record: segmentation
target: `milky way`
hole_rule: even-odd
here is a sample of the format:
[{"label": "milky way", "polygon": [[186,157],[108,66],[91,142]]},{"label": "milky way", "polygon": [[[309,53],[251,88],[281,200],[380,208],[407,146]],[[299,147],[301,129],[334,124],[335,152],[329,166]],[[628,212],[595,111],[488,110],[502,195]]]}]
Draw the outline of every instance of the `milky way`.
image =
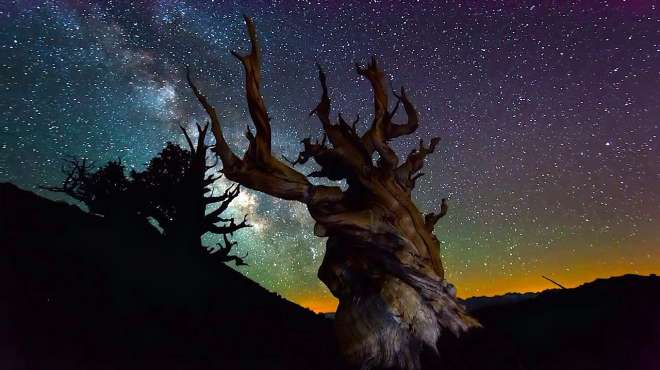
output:
[{"label": "milky way", "polygon": [[[235,152],[247,147],[243,132],[250,123],[243,98],[243,67],[228,52],[248,47],[241,14],[253,15],[263,47],[263,91],[272,121],[274,151],[295,158],[302,138],[320,136],[320,124],[308,115],[320,96],[314,63],[321,63],[327,71],[334,111],[351,118],[360,113],[360,130],[366,130],[371,114],[370,86],[354,72],[354,64],[376,55],[393,87],[405,85],[420,112],[422,125],[416,134],[392,144],[403,157],[420,137],[442,136],[441,150],[429,158],[414,195],[422,211],[437,211],[441,197],[450,198],[450,214],[436,226],[448,277],[464,296],[548,288],[542,274],[571,286],[590,279],[632,272],[660,272],[660,166],[658,138],[660,119],[660,8],[647,1],[610,2],[582,1],[552,5],[548,2],[411,2],[407,5],[387,1],[353,2],[237,2],[112,1],[3,2],[0,6],[0,181],[11,181],[29,189],[60,180],[59,164],[64,155],[81,155],[100,162],[119,158],[129,167],[140,168],[169,141],[183,143],[178,124],[190,127],[206,118],[182,80],[184,65],[191,64],[196,80],[218,109]],[[312,236],[312,223],[303,205],[277,200],[245,189],[231,211],[237,215],[247,213],[254,227],[236,234],[240,253],[249,252],[250,267],[240,270],[273,291],[315,309],[332,309],[333,300],[315,274],[324,254],[323,240]]]}]

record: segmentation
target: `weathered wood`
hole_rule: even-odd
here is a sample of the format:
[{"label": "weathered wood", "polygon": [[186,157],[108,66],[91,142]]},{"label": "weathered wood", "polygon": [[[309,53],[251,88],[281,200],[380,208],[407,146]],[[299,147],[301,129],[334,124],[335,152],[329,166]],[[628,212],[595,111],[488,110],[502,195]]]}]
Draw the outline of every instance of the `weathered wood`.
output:
[{"label": "weathered wood", "polygon": [[[196,86],[188,73],[188,81],[194,93],[210,117],[216,141],[215,151],[223,162],[223,172],[227,178],[247,187],[280,198],[304,202],[315,222],[315,235],[327,238],[326,251],[318,276],[339,300],[336,323],[340,347],[347,360],[366,369],[381,367],[397,367],[403,369],[419,369],[419,353],[425,345],[435,349],[438,337],[447,329],[457,335],[479,324],[465,313],[464,308],[455,301],[455,288],[444,280],[444,271],[439,252],[439,242],[433,233],[434,224],[447,213],[446,198],[442,203],[440,213],[423,215],[412,200],[411,193],[426,156],[434,151],[440,139],[434,138],[427,148],[422,141],[400,166],[397,155],[387,143],[392,139],[413,133],[419,126],[419,115],[403,89],[396,95],[397,103],[390,111],[383,73],[374,58],[367,66],[356,66],[357,73],[369,80],[374,94],[374,118],[366,133],[360,136],[355,129],[356,120],[351,126],[339,115],[337,123],[332,122],[326,75],[319,66],[319,72],[322,94],[320,102],[312,112],[319,118],[325,134],[321,141],[303,140],[304,148],[295,161],[288,161],[293,166],[314,159],[320,169],[307,176],[325,177],[331,180],[346,180],[348,188],[314,185],[305,176],[271,154],[271,131],[267,111],[259,89],[260,79],[259,48],[254,24],[250,18],[245,18],[252,48],[248,55],[233,53],[244,65],[246,76],[246,96],[251,117],[257,129],[256,136],[248,135],[250,143],[242,159],[231,151],[224,138],[216,110]],[[408,122],[397,125],[392,121],[400,104],[404,107]],[[372,157],[376,152],[379,158],[374,164]]]}]

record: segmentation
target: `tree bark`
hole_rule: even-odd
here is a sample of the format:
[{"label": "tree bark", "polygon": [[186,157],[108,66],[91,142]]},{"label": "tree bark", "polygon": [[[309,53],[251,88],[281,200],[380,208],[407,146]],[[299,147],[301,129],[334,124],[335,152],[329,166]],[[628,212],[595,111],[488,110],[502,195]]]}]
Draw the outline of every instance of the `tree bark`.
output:
[{"label": "tree bark", "polygon": [[[335,124],[331,119],[326,75],[319,66],[319,78],[322,89],[321,101],[311,113],[318,117],[323,127],[324,137],[321,141],[303,140],[304,148],[291,166],[314,159],[321,169],[305,176],[271,154],[271,129],[266,108],[260,92],[260,57],[254,22],[245,17],[252,50],[246,55],[232,52],[243,64],[246,74],[246,94],[250,115],[256,127],[256,136],[247,131],[249,145],[242,159],[233,153],[224,138],[221,124],[215,109],[197,87],[188,72],[188,81],[193,92],[210,117],[216,144],[213,149],[223,162],[223,172],[227,178],[247,187],[281,198],[305,203],[315,222],[314,235],[327,238],[326,251],[318,276],[339,300],[335,321],[340,348],[347,361],[364,369],[385,368],[418,369],[420,352],[424,345],[436,349],[437,338],[447,330],[457,335],[479,324],[455,300],[455,288],[445,281],[438,240],[433,233],[436,222],[447,213],[447,202],[443,199],[440,212],[423,215],[412,200],[411,194],[426,156],[434,151],[439,141],[436,137],[427,146],[422,142],[401,164],[388,142],[400,136],[412,134],[419,126],[418,113],[404,90],[393,94],[397,101],[390,111],[383,73],[374,58],[367,66],[356,65],[356,72],[371,82],[374,98],[374,119],[364,135],[359,135],[355,127],[357,120],[350,126],[340,114]],[[344,191],[337,186],[313,185],[307,176],[347,181],[348,188]],[[400,104],[404,109],[407,121],[398,125],[393,120]]]}]

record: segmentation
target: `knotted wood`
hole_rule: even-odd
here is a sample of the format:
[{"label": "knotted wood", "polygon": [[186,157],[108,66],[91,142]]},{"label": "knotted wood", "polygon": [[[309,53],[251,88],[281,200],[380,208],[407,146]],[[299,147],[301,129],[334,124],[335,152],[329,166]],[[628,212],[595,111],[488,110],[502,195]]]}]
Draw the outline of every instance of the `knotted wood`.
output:
[{"label": "knotted wood", "polygon": [[[457,335],[479,324],[465,313],[464,308],[456,302],[454,287],[444,280],[444,271],[439,251],[439,241],[433,233],[436,222],[447,213],[448,203],[443,199],[440,212],[423,215],[412,200],[411,193],[427,155],[432,154],[440,140],[434,137],[428,147],[422,142],[401,164],[388,142],[400,136],[413,134],[419,126],[419,115],[404,89],[393,93],[397,101],[394,108],[390,110],[384,75],[374,58],[365,66],[356,65],[356,72],[370,82],[374,97],[374,117],[368,129],[361,136],[356,129],[357,120],[350,126],[340,114],[334,123],[332,119],[326,76],[320,65],[318,69],[322,93],[320,102],[310,114],[318,117],[324,132],[322,140],[303,139],[303,149],[296,160],[285,163],[271,153],[271,130],[267,110],[260,91],[260,63],[259,46],[253,21],[245,17],[251,49],[248,55],[232,52],[243,64],[246,75],[246,96],[250,114],[256,129],[256,136],[248,130],[249,145],[242,158],[235,154],[226,142],[217,112],[197,87],[188,73],[190,87],[210,118],[216,143],[213,149],[223,162],[223,172],[227,178],[247,187],[276,197],[305,203],[315,223],[315,236],[327,237],[326,252],[317,275],[340,301],[336,315],[336,329],[342,353],[348,361],[365,369],[384,368],[419,369],[419,353],[425,345],[435,349],[437,339],[447,330]],[[307,176],[347,181],[348,187],[313,185]],[[312,160],[321,168],[306,176],[291,167]],[[400,104],[404,107],[406,122],[397,124],[394,120]]]}]

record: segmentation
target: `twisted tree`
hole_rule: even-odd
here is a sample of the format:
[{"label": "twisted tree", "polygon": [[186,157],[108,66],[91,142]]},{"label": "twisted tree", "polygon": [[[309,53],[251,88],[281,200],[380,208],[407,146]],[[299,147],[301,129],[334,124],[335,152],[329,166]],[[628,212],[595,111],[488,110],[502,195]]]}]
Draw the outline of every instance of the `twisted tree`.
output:
[{"label": "twisted tree", "polygon": [[[321,141],[303,140],[303,149],[291,166],[313,159],[321,169],[306,176],[274,156],[271,150],[271,128],[266,107],[260,92],[260,51],[254,24],[250,18],[245,17],[251,48],[250,54],[231,53],[244,65],[246,95],[251,118],[256,128],[256,135],[247,130],[248,148],[242,157],[237,156],[228,145],[216,110],[195,84],[188,69],[187,79],[192,91],[210,118],[216,143],[212,149],[223,162],[223,172],[229,179],[249,188],[283,199],[304,202],[315,222],[314,231],[318,237],[327,237],[326,250],[318,275],[339,301],[335,322],[340,348],[347,361],[367,369],[378,367],[398,367],[404,369],[419,369],[419,353],[425,345],[435,349],[437,340],[445,329],[457,335],[479,324],[465,313],[464,308],[455,301],[455,288],[445,281],[438,240],[433,233],[434,224],[447,213],[447,203],[443,198],[440,213],[423,215],[410,197],[426,156],[434,151],[439,141],[436,137],[426,146],[422,140],[402,164],[388,143],[392,139],[413,133],[419,126],[419,114],[403,89],[393,94],[397,103],[390,109],[383,73],[374,59],[366,66],[356,65],[356,72],[369,81],[373,90],[374,116],[369,128],[361,136],[356,130],[357,119],[351,126],[339,115],[336,123],[332,123],[326,76],[319,66],[319,78],[322,90],[321,100],[310,115],[316,115],[322,124],[324,135]],[[337,186],[314,185],[307,177],[324,177],[331,180],[345,180],[348,185],[346,191]],[[402,105],[408,120],[404,123],[394,123],[395,114]]]}]

